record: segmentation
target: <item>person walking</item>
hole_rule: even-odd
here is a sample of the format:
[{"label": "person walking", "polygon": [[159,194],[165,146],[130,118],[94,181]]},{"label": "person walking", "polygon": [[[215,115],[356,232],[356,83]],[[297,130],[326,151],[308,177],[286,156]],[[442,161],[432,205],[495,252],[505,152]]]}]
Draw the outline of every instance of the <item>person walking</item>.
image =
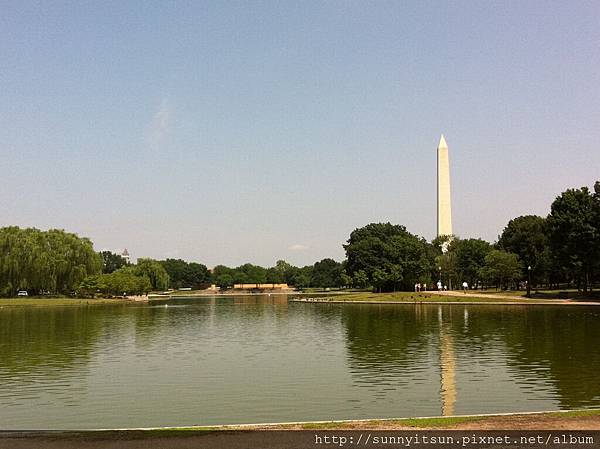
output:
[{"label": "person walking", "polygon": [[466,295],[466,291],[468,290],[468,283],[465,281],[464,280],[462,284],[463,290],[463,291]]},{"label": "person walking", "polygon": [[442,291],[443,288],[441,280],[437,282],[437,287],[438,291]]}]

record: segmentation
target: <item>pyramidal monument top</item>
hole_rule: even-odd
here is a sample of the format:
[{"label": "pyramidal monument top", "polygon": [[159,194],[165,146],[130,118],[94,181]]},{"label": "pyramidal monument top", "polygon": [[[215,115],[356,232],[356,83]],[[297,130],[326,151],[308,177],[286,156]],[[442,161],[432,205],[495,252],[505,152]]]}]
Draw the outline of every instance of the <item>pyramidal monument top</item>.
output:
[{"label": "pyramidal monument top", "polygon": [[443,134],[441,134],[440,140],[438,146],[438,148],[448,148],[446,141]]}]

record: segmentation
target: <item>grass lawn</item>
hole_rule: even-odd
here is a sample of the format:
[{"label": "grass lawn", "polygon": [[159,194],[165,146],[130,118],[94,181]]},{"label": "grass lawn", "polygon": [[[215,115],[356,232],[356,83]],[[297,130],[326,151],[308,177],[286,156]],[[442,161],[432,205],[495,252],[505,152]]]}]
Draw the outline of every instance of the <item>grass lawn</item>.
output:
[{"label": "grass lawn", "polygon": [[335,301],[395,302],[463,302],[467,303],[472,302],[521,302],[524,300],[534,303],[537,301],[515,296],[514,298],[502,298],[492,297],[483,294],[479,296],[462,296],[458,295],[454,296],[447,296],[424,292],[405,292],[383,293],[361,292],[357,292],[325,297],[323,299]]},{"label": "grass lawn", "polygon": [[461,429],[482,430],[505,429],[550,429],[563,428],[576,430],[587,429],[600,429],[600,409],[595,409],[558,412],[548,412],[517,414],[437,417],[361,420],[280,424],[233,425],[159,428],[142,430],[113,430],[86,432],[69,431],[53,433],[46,436],[49,440],[71,438],[114,440],[134,440],[143,439],[188,437],[222,431],[283,430],[352,430],[361,429],[384,430],[437,429]]},{"label": "grass lawn", "polygon": [[[313,300],[319,301],[342,302],[407,302],[411,303],[420,302],[429,302],[500,303],[565,304],[564,298],[559,297],[559,291],[541,291],[537,294],[532,293],[532,298],[527,298],[524,291],[469,290],[466,295],[459,291],[454,291],[441,293],[433,292],[407,292],[377,293],[361,291],[353,291],[329,295],[325,292],[322,297],[315,293]],[[600,295],[584,295],[572,289],[568,294],[568,299],[574,299],[574,302],[598,302]],[[299,295],[298,300],[303,298]]]},{"label": "grass lawn", "polygon": [[[566,294],[570,299],[581,300],[596,300],[600,299],[600,292],[584,293],[575,289],[551,290],[532,290],[531,293],[532,299],[563,299],[560,294]],[[470,290],[469,293],[485,296],[486,295],[494,295],[513,296],[516,298],[526,298],[526,290],[502,290],[488,289],[486,290]]]},{"label": "grass lawn", "polygon": [[[291,425],[276,426],[279,428],[293,428],[298,427],[302,429],[318,430],[339,429],[345,429],[349,430],[358,428],[369,429],[419,428],[424,429],[445,429],[458,427],[475,429],[480,428],[495,427],[499,428],[510,423],[517,423],[534,428],[539,424],[558,425],[571,422],[578,419],[585,419],[595,422],[594,428],[598,423],[600,416],[600,409],[593,410],[579,410],[571,411],[527,414],[474,416],[463,416],[395,419],[387,420],[377,420],[342,422],[310,423],[304,423],[297,426]],[[508,428],[513,428],[509,424]]]},{"label": "grass lawn", "polygon": [[485,290],[469,290],[469,293],[475,294],[488,295],[502,295],[506,296],[525,297],[527,291],[519,290],[503,290],[487,289]]},{"label": "grass lawn", "polygon": [[249,430],[258,429],[281,430],[319,430],[342,429],[350,430],[355,429],[380,429],[384,430],[417,428],[422,429],[448,429],[457,427],[474,429],[491,427],[501,428],[507,424],[509,429],[514,427],[537,428],[540,424],[553,426],[564,424],[570,424],[578,419],[588,421],[584,424],[585,428],[591,424],[594,429],[600,425],[600,409],[590,409],[559,412],[546,412],[522,414],[493,415],[461,416],[414,418],[362,420],[321,422],[290,424],[259,425],[239,426],[235,425],[223,426],[168,428],[145,431],[155,436],[169,435],[172,431],[174,435],[180,435],[185,432],[203,432],[219,430]]},{"label": "grass lawn", "polygon": [[38,306],[71,306],[88,305],[111,304],[128,304],[134,302],[121,299],[110,299],[68,298],[54,298],[32,297],[18,297],[16,298],[0,298],[0,307],[9,307]]},{"label": "grass lawn", "polygon": [[396,426],[400,428],[410,427],[413,428],[443,428],[465,423],[474,423],[487,418],[485,417],[444,417],[422,418],[413,418],[386,420],[371,420],[360,422],[339,422],[309,423],[300,424],[299,427],[304,430],[352,429],[357,427],[357,423],[360,427],[365,426],[375,428],[383,426],[392,428]]}]

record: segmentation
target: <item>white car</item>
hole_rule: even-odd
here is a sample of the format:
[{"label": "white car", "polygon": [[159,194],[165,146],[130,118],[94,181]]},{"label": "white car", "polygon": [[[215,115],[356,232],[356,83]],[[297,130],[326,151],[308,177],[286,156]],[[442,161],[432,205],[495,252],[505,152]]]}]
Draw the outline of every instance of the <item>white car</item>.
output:
[{"label": "white car", "polygon": [[18,290],[17,296],[28,296],[28,292],[23,290],[19,291]]}]

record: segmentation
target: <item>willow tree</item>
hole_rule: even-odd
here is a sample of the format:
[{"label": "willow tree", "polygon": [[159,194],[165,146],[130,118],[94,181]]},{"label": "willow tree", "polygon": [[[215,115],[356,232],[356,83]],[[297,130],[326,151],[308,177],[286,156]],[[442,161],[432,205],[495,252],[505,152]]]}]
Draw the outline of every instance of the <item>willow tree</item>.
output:
[{"label": "willow tree", "polygon": [[137,264],[132,267],[136,275],[141,276],[146,276],[150,281],[153,290],[163,290],[168,288],[170,280],[167,272],[160,262],[156,260],[148,258],[138,258]]},{"label": "willow tree", "polygon": [[100,272],[102,264],[101,258],[94,250],[91,240],[60,230],[43,231],[33,228],[22,229],[17,226],[0,228],[0,293],[4,295],[13,295],[19,290],[26,290],[34,294],[39,294],[44,292],[57,293],[72,293],[86,276],[96,274]]}]

